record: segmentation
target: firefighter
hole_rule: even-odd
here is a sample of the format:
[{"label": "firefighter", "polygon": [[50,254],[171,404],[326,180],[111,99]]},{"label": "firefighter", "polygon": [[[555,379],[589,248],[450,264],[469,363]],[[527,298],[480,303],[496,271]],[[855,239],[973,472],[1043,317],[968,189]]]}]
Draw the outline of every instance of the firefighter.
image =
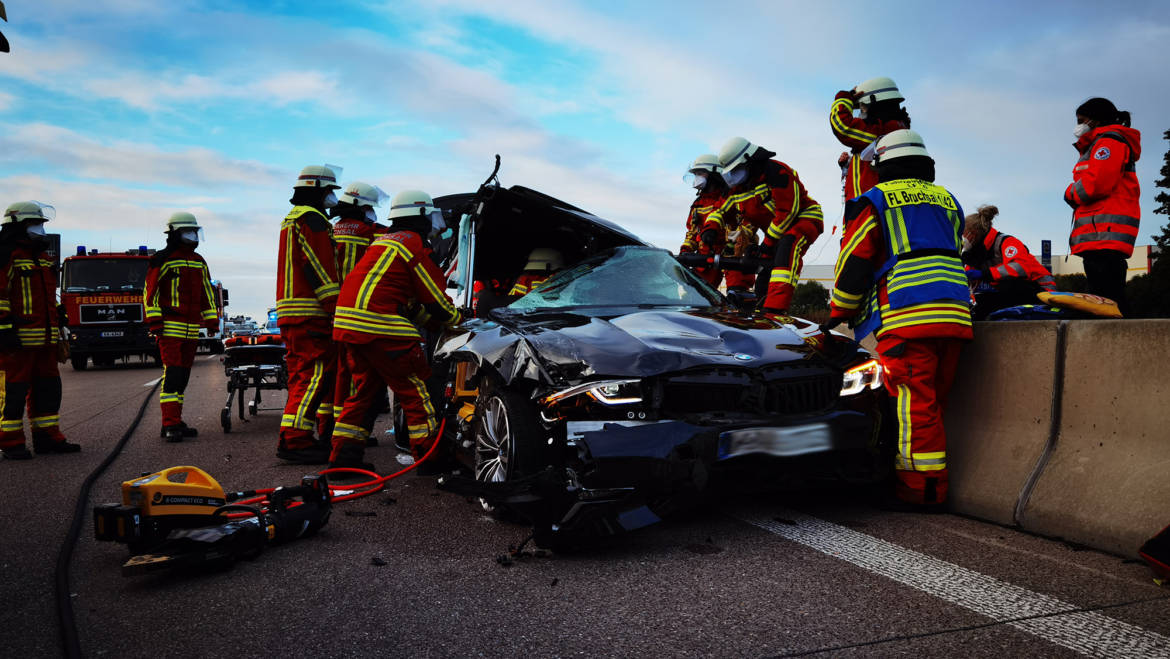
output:
[{"label": "firefighter", "polygon": [[532,249],[529,255],[523,273],[517,279],[507,295],[514,296],[522,296],[536,288],[551,276],[562,269],[564,265],[562,254],[556,249],[544,247]]},{"label": "firefighter", "polygon": [[975,320],[981,320],[996,310],[1019,305],[1037,303],[1037,292],[1056,290],[1055,280],[1049,271],[1032,255],[1021,241],[994,228],[992,223],[999,210],[994,206],[985,205],[978,207],[977,212],[966,217],[963,238],[963,259],[969,283],[974,291],[976,302],[974,313]]},{"label": "firefighter", "polygon": [[281,423],[277,457],[290,462],[304,464],[322,464],[328,460],[329,448],[327,444],[317,442],[314,436],[315,420],[318,429],[330,420],[314,416],[322,401],[332,400],[336,361],[336,351],[331,337],[333,316],[339,290],[335,249],[326,212],[339,202],[335,194],[340,168],[327,165],[304,167],[295,184],[291,201],[294,207],[281,223],[276,294],[277,322],[285,345],[288,376],[288,396]]},{"label": "firefighter", "polygon": [[[868,148],[880,137],[895,130],[910,128],[910,117],[901,104],[905,99],[892,79],[885,77],[876,77],[861,83],[849,91],[842,90],[837,93],[830,109],[830,123],[833,134],[850,152],[842,154],[838,161],[842,167],[844,176],[844,196],[847,201],[865,192],[878,182],[877,172],[872,165],[872,149]],[[858,109],[858,116],[854,116],[854,109]]]},{"label": "firefighter", "polygon": [[389,217],[392,222],[389,233],[376,239],[343,284],[334,322],[333,339],[339,342],[356,389],[346,400],[334,429],[330,466],[354,466],[370,468],[363,460],[367,431],[363,422],[383,382],[390,387],[404,411],[411,453],[416,460],[425,455],[432,442],[436,440],[437,422],[434,406],[425,385],[431,374],[419,329],[402,313],[405,309],[417,305],[435,322],[450,325],[460,322],[463,316],[443,291],[441,272],[430,257],[430,238],[445,228],[441,212],[427,193],[406,189],[392,199]]},{"label": "firefighter", "polygon": [[898,425],[895,494],[901,505],[918,510],[934,511],[944,508],[947,492],[946,443],[942,417],[962,343],[972,338],[969,293],[960,254],[963,214],[959,203],[944,187],[934,184],[934,165],[919,135],[912,130],[897,130],[877,140],[874,161],[880,181],[874,188],[847,203],[841,253],[836,264],[836,279],[831,298],[831,318],[826,330],[848,319],[857,341],[875,332],[885,387],[891,395]]},{"label": "firefighter", "polygon": [[33,201],[13,203],[5,211],[0,229],[0,376],[3,395],[0,422],[0,450],[7,459],[28,459],[34,457],[26,446],[23,425],[26,402],[35,453],[40,454],[79,452],[82,447],[66,440],[59,428],[59,412],[62,390],[58,366],[60,319],[61,310],[55,302],[56,280],[54,262],[45,251],[49,244],[43,225],[55,217],[55,208]]},{"label": "firefighter", "polygon": [[198,431],[181,420],[185,389],[188,383],[201,327],[213,334],[219,327],[219,318],[206,261],[195,250],[202,238],[202,230],[194,216],[186,212],[175,212],[166,223],[166,247],[151,256],[143,294],[147,322],[152,334],[156,337],[164,370],[159,397],[162,421],[161,436],[168,442],[180,442],[183,438],[197,436]]},{"label": "firefighter", "polygon": [[1117,302],[1123,313],[1127,310],[1125,287],[1127,276],[1127,260],[1132,254],[1139,229],[1140,213],[1139,200],[1140,188],[1134,167],[1140,156],[1140,132],[1130,127],[1130,112],[1120,111],[1106,98],[1091,98],[1076,109],[1075,146],[1080,156],[1073,172],[1073,182],[1066,187],[1064,198],[1073,211],[1070,241],[1071,254],[1082,257],[1088,285],[1088,292]]},{"label": "firefighter", "polygon": [[[720,174],[720,166],[717,156],[710,154],[702,154],[695,159],[684,177],[696,190],[696,196],[690,207],[687,220],[687,231],[680,252],[696,252],[702,254],[722,254],[727,244],[727,232],[726,228],[706,227],[707,217],[722,205],[727,195],[728,189]],[[697,268],[696,273],[714,287],[718,287],[723,275],[721,271],[715,268]]]},{"label": "firefighter", "polygon": [[[385,232],[385,227],[377,223],[376,211],[389,197],[380,187],[358,181],[350,183],[339,196],[337,205],[330,210],[330,215],[337,218],[333,226],[339,282],[343,282],[363,255],[375,236]],[[344,355],[337,354],[336,374],[332,400],[322,401],[322,408],[331,405],[328,426],[341,413],[344,401],[352,392],[353,384],[351,373],[345,364]],[[378,411],[384,405],[373,406],[364,424],[367,432],[371,431]],[[328,433],[324,428],[320,433],[321,439],[325,439],[331,432],[331,426]],[[370,436],[370,445],[376,444],[376,440]],[[323,409],[318,418],[327,417]]]},{"label": "firefighter", "polygon": [[794,170],[784,163],[772,159],[775,153],[754,144],[741,137],[735,137],[728,141],[720,151],[719,157],[724,179],[730,188],[728,197],[721,206],[709,215],[703,230],[724,231],[732,214],[737,215],[740,226],[758,228],[765,232],[759,254],[772,261],[769,279],[757,282],[757,288],[766,282],[766,293],[762,305],[764,313],[783,314],[787,312],[801,270],[803,257],[808,247],[823,231],[823,213],[819,204],[811,198]]}]

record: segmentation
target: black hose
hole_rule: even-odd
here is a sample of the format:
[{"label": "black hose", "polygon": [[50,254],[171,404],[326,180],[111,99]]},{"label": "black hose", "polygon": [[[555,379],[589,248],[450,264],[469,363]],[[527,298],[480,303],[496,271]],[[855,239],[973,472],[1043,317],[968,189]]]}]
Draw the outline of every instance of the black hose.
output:
[{"label": "black hose", "polygon": [[59,552],[55,572],[55,595],[62,648],[66,657],[77,659],[84,656],[81,651],[71,598],[70,588],[69,569],[72,556],[86,513],[91,489],[94,482],[117,458],[137,428],[143,417],[147,407],[160,385],[161,380],[148,392],[135,417],[117,444],[98,467],[88,475],[83,483],[75,506],[73,518],[68,532]]}]

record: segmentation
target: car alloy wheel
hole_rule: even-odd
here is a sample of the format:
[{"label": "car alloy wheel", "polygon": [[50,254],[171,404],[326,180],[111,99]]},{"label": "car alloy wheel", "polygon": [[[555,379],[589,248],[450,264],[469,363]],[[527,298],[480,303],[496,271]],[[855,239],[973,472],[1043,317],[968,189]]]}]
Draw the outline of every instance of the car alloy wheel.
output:
[{"label": "car alloy wheel", "polygon": [[509,475],[509,465],[514,439],[509,421],[507,407],[499,395],[492,395],[486,402],[482,412],[483,418],[476,436],[475,461],[475,476],[477,480],[485,482],[505,482]]}]

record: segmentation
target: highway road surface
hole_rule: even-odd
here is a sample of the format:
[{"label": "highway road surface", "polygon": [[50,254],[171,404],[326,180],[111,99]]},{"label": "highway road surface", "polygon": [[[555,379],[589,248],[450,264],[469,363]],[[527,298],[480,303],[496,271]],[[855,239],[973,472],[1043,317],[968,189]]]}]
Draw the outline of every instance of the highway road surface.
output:
[{"label": "highway road surface", "polygon": [[[720,495],[680,518],[575,554],[524,553],[506,566],[496,559],[527,536],[525,527],[495,520],[464,498],[435,490],[434,479],[409,475],[391,482],[386,492],[339,505],[320,535],[271,549],[254,561],[212,573],[121,576],[124,547],[94,540],[88,514],[71,565],[70,596],[83,652],[90,657],[480,656],[763,657],[1170,657],[1170,589],[1157,586],[1145,564],[958,516],[880,512],[865,492],[822,487],[800,491]],[[0,461],[0,656],[25,658],[60,656],[53,570],[82,483],[122,436],[162,371],[136,363],[79,372],[64,367],[63,429],[85,449],[77,455],[41,456],[26,462]],[[280,411],[268,409],[223,435],[218,423],[227,382],[218,356],[200,354],[187,393],[185,419],[201,431],[198,438],[175,445],[160,440],[158,403],[153,399],[126,449],[97,481],[89,504],[118,501],[121,481],[173,465],[199,465],[231,490],[294,484],[312,468],[284,465],[274,455]],[[398,468],[394,449],[387,442],[367,454],[383,474]],[[264,407],[281,407],[284,392],[272,392]]]}]

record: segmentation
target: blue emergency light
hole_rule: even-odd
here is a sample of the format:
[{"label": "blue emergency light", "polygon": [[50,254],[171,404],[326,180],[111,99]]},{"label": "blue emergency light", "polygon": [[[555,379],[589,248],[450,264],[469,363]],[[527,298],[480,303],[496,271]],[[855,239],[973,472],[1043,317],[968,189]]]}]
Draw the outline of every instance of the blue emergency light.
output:
[{"label": "blue emergency light", "polygon": [[146,255],[148,250],[148,247],[144,245],[140,245],[138,248],[138,253],[141,255]]},{"label": "blue emergency light", "polygon": [[86,255],[86,247],[83,245],[78,245],[76,249],[76,255],[83,256],[81,255]]}]

